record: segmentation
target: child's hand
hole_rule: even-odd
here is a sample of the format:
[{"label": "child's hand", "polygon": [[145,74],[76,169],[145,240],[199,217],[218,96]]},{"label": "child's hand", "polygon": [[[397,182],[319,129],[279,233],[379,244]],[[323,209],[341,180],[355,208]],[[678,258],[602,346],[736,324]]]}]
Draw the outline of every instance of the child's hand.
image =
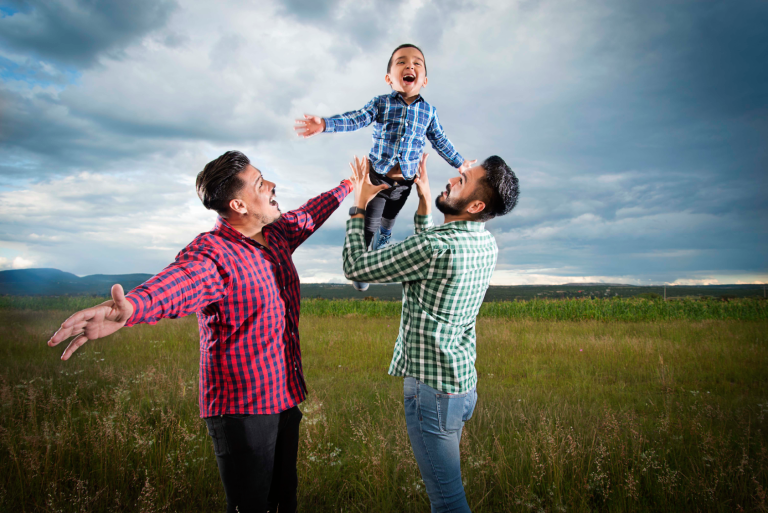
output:
[{"label": "child's hand", "polygon": [[469,160],[464,160],[463,164],[458,168],[459,173],[463,173],[469,170],[477,161],[477,159],[473,159],[475,160],[467,161]]},{"label": "child's hand", "polygon": [[324,119],[318,116],[308,115],[305,114],[303,119],[296,120],[296,124],[294,127],[299,137],[307,138],[322,132],[325,130],[326,126]]}]

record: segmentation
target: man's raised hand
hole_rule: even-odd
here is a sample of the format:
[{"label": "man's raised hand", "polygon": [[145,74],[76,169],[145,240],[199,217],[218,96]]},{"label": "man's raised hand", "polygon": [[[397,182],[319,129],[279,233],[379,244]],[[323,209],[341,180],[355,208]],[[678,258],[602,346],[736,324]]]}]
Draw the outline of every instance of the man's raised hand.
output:
[{"label": "man's raised hand", "polygon": [[475,160],[468,161],[466,159],[458,169],[458,171],[460,174],[465,172],[469,170],[476,162],[477,164],[477,159],[473,159]]},{"label": "man's raised hand", "polygon": [[299,137],[307,138],[322,132],[324,131],[326,127],[325,120],[321,117],[305,114],[303,119],[297,119],[294,127]]},{"label": "man's raised hand", "polygon": [[112,299],[101,304],[75,313],[66,320],[48,342],[49,346],[53,347],[70,337],[74,336],[61,357],[62,360],[67,360],[80,347],[88,341],[108,336],[122,328],[134,312],[133,305],[126,299],[121,285],[115,283],[111,290]]},{"label": "man's raised hand", "polygon": [[424,152],[419,163],[418,173],[414,181],[419,199],[419,204],[417,208],[417,215],[431,215],[431,194],[426,164],[429,154]]},{"label": "man's raised hand", "polygon": [[364,157],[361,159],[355,156],[354,163],[349,163],[353,173],[350,179],[353,185],[353,189],[355,200],[355,206],[365,210],[368,203],[372,199],[382,190],[389,188],[388,184],[373,185],[370,179],[369,172],[369,160]]},{"label": "man's raised hand", "polygon": [[417,193],[420,198],[427,198],[425,199],[430,202],[431,194],[429,187],[429,183],[426,164],[429,154],[424,152],[419,163],[418,173],[414,180],[417,189]]}]

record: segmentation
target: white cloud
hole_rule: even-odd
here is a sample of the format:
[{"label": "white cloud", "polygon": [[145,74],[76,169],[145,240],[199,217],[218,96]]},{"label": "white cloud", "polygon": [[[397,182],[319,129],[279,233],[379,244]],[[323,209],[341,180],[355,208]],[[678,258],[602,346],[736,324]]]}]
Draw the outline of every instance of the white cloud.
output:
[{"label": "white cloud", "polygon": [[34,266],[36,262],[32,259],[26,258],[22,256],[17,256],[11,259],[4,257],[0,257],[0,270],[13,269],[22,269],[29,268]]}]

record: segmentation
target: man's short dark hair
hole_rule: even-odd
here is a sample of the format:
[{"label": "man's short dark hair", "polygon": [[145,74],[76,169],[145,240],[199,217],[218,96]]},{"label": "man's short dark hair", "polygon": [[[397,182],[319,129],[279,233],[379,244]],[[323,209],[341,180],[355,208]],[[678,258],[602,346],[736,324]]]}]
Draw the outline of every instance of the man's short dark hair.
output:
[{"label": "man's short dark hair", "polygon": [[250,164],[249,158],[239,151],[228,151],[216,159],[208,163],[196,177],[196,187],[197,193],[205,208],[214,210],[223,216],[229,212],[229,203],[242,188],[244,184],[242,180],[238,175]]},{"label": "man's short dark hair", "polygon": [[425,56],[423,51],[417,46],[412,44],[406,43],[407,44],[402,44],[395,49],[392,53],[388,62],[387,69],[387,74],[389,74],[391,70],[392,60],[396,52],[404,48],[414,48],[419,51],[422,55],[424,62],[425,76],[427,76],[427,68]]},{"label": "man's short dark hair", "polygon": [[503,159],[497,156],[490,156],[481,164],[486,173],[484,177],[478,182],[477,191],[474,199],[485,202],[485,209],[476,215],[475,221],[485,222],[495,217],[504,215],[511,211],[517,203],[519,194],[519,184],[516,176]]}]

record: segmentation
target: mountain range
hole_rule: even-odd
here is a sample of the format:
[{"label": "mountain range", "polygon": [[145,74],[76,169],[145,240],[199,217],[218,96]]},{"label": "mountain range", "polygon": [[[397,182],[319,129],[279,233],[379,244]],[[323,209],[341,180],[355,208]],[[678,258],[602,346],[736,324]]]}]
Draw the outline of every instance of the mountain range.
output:
[{"label": "mountain range", "polygon": [[[672,297],[728,296],[733,297],[766,297],[765,285],[748,285],[668,286],[659,285],[645,286],[611,283],[568,283],[559,285],[491,286],[486,294],[485,301],[492,301],[542,298],[607,297],[618,296],[627,297],[650,293]],[[151,278],[152,274],[94,275],[79,277],[74,274],[51,268],[0,271],[0,295],[19,296],[53,296],[78,295],[108,296],[112,285],[119,282],[127,292]],[[311,284],[301,283],[301,298],[344,299],[357,299],[400,300],[402,296],[402,284],[372,284],[365,293],[356,292],[349,284]]]},{"label": "mountain range", "polygon": [[120,283],[126,292],[142,283],[151,277],[151,274],[139,274],[109,275],[99,274],[79,277],[74,274],[51,268],[40,268],[38,269],[28,269],[0,271],[0,295],[108,295],[113,284]]}]

